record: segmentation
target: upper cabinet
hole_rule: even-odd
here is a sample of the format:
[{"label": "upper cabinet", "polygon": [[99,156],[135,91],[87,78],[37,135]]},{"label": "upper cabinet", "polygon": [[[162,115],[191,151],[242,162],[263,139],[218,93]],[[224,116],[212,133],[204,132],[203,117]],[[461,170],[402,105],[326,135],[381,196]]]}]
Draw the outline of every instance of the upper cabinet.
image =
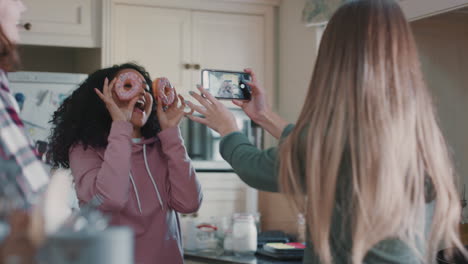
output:
[{"label": "upper cabinet", "polygon": [[274,90],[274,7],[280,2],[269,0],[227,0],[223,1],[215,0],[202,0],[198,1],[184,0],[105,0],[104,12],[104,40],[102,52],[104,66],[130,61],[134,61],[145,67],[153,78],[164,76],[169,78],[180,94],[189,99],[188,92],[195,89],[195,85],[200,83],[201,75],[201,68],[240,71],[247,67],[253,68],[257,74],[259,80],[272,95]]},{"label": "upper cabinet", "polygon": [[100,33],[101,31],[101,0],[27,0],[23,0],[28,9],[24,14],[21,22],[24,26],[21,35],[21,44],[32,45],[60,46],[65,47],[82,47],[86,48],[99,47],[101,43]]},{"label": "upper cabinet", "polygon": [[468,6],[468,0],[400,0],[400,4],[406,15],[409,20],[415,20],[443,13],[466,6]]}]

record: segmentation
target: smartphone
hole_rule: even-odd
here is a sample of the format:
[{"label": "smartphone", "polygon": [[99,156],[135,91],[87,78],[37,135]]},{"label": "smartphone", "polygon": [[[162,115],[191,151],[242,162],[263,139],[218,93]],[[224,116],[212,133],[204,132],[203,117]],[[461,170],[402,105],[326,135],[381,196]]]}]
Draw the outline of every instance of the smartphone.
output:
[{"label": "smartphone", "polygon": [[207,69],[202,69],[202,86],[218,99],[226,99],[251,100],[251,87],[246,83],[251,81],[252,79],[250,74],[243,72],[228,71]]}]

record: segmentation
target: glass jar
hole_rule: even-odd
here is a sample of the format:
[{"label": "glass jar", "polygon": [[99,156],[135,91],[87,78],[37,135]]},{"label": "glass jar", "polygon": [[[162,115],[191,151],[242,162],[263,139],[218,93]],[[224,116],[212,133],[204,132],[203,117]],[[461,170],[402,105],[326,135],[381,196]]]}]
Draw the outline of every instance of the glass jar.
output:
[{"label": "glass jar", "polygon": [[181,227],[183,227],[183,240],[184,250],[188,252],[196,252],[197,250],[197,224],[198,220],[196,214],[192,214],[194,215],[189,215],[185,217],[181,218]]},{"label": "glass jar", "polygon": [[224,250],[224,254],[229,255],[231,255],[233,252],[233,235],[231,230],[229,230],[225,232],[224,237],[223,246]]},{"label": "glass jar", "polygon": [[306,242],[306,220],[303,214],[298,214],[297,227],[297,242],[304,243]]},{"label": "glass jar", "polygon": [[197,226],[197,252],[198,254],[214,256],[218,255],[222,253],[222,248],[220,247],[218,238],[216,236],[217,227],[215,225],[208,223],[204,223]]},{"label": "glass jar", "polygon": [[234,221],[232,233],[233,233],[232,240],[232,250],[235,255],[241,256],[248,255],[252,255],[256,252],[257,248],[257,229],[255,223],[255,219],[253,215],[249,214],[236,214],[234,217]]},{"label": "glass jar", "polygon": [[257,233],[258,235],[261,231],[261,213],[259,212],[257,212],[253,214],[254,220],[255,220],[255,224],[257,229]]}]

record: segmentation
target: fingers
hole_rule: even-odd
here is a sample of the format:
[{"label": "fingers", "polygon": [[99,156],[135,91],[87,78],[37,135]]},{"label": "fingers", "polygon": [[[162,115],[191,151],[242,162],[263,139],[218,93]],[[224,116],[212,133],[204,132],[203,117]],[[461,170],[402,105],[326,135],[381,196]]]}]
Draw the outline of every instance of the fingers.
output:
[{"label": "fingers", "polygon": [[107,77],[106,77],[104,81],[103,89],[103,93],[107,98],[108,92],[108,87],[109,81]]},{"label": "fingers", "polygon": [[192,110],[192,112],[195,111],[201,114],[205,115],[207,114],[207,110],[200,106],[196,105],[189,101],[186,102],[186,103]]},{"label": "fingers", "polygon": [[118,78],[114,78],[109,84],[109,79],[106,77],[104,81],[103,90],[103,91],[99,93],[104,96],[102,98],[100,95],[100,97],[104,102],[109,103],[113,100],[112,96],[112,92],[113,86],[114,86],[117,79]]},{"label": "fingers", "polygon": [[157,113],[159,117],[164,112],[161,100],[158,96],[157,99]]},{"label": "fingers", "polygon": [[180,120],[187,114],[182,110],[179,110],[178,114],[177,115],[177,119],[179,124]]},{"label": "fingers", "polygon": [[205,118],[200,117],[191,115],[189,115],[186,117],[193,121],[206,125],[208,124],[208,123]]},{"label": "fingers", "polygon": [[247,85],[250,86],[252,93],[252,94],[256,95],[261,94],[264,92],[263,89],[258,86],[256,82],[246,82]]},{"label": "fingers", "polygon": [[174,88],[175,95],[173,103],[169,105],[167,105],[166,110],[177,108],[178,104],[178,99],[176,90]]},{"label": "fingers", "polygon": [[112,97],[112,91],[115,84],[117,80],[117,78],[114,78],[109,84],[109,80],[110,79],[106,78],[104,84],[103,92],[105,96],[109,98]]},{"label": "fingers", "polygon": [[256,75],[251,68],[247,68],[243,70],[245,71],[243,72],[250,74],[252,78],[252,82],[255,83],[257,82],[257,78]]},{"label": "fingers", "polygon": [[189,112],[185,112],[184,110],[184,115],[187,116],[193,115],[192,114],[196,111],[193,109],[192,108]]},{"label": "fingers", "polygon": [[177,107],[179,100],[179,95],[176,90],[174,86],[174,90],[175,96],[174,103]]},{"label": "fingers", "polygon": [[189,102],[184,100],[183,102],[184,102],[182,106],[182,110],[186,116],[188,115],[192,115],[195,111],[195,110],[189,107],[190,109],[190,111],[189,112],[185,112],[185,108],[189,106],[187,105]]},{"label": "fingers", "polygon": [[192,97],[193,97],[201,104],[207,109],[211,109],[212,105],[207,99],[207,98],[202,97],[201,95],[192,91],[189,92]]},{"label": "fingers", "polygon": [[[175,94],[176,94],[173,105],[175,110],[177,111],[177,119],[180,121],[182,117],[187,113],[184,112],[184,108],[186,107],[185,101],[182,95],[178,94],[177,93],[174,87]],[[180,107],[178,104],[179,100],[181,102]]]},{"label": "fingers", "polygon": [[102,93],[99,89],[95,88],[94,88],[96,93],[103,102],[105,102],[105,97],[103,93],[102,95]]},{"label": "fingers", "polygon": [[244,104],[244,101],[234,99],[233,101],[232,99],[232,103],[236,105],[237,106],[241,107],[242,108]]},{"label": "fingers", "polygon": [[186,106],[185,100],[183,96],[179,94],[177,97],[177,100],[181,102],[180,106],[177,108],[180,110],[184,110],[184,109],[187,105]]},{"label": "fingers", "polygon": [[214,96],[213,98],[212,94],[205,89],[200,85],[197,85],[197,89],[200,91],[211,104],[215,104],[219,102],[218,101]]},{"label": "fingers", "polygon": [[109,91],[112,92],[114,88],[116,81],[117,83],[117,78],[115,77],[111,82],[109,85]]},{"label": "fingers", "polygon": [[134,98],[130,100],[126,108],[129,110],[133,110],[137,101],[139,100],[139,97],[134,97]]},{"label": "fingers", "polygon": [[252,79],[251,81],[247,81],[246,84],[250,86],[253,94],[263,93],[263,89],[262,88],[258,86],[256,74],[254,73],[252,69],[248,68],[243,70],[245,71],[243,72],[250,74]]},{"label": "fingers", "polygon": [[186,100],[185,99],[182,95],[178,95],[181,101],[180,111],[181,109],[184,113],[184,115],[190,115],[194,113],[194,109],[191,109],[191,107],[189,112],[185,112],[185,108],[189,106],[187,104],[190,102]]}]

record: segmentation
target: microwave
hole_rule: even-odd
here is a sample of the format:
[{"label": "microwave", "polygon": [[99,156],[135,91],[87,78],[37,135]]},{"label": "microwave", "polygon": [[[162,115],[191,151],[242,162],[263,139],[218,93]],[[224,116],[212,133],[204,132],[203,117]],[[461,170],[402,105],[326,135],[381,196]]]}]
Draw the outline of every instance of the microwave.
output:
[{"label": "microwave", "polygon": [[[196,171],[203,172],[233,172],[232,168],[222,157],[219,150],[220,144],[222,138],[220,134],[204,125],[193,121],[187,118],[182,122],[181,127],[182,134],[184,138],[188,154],[191,159]],[[260,148],[263,148],[263,130],[259,126],[252,122],[250,118],[240,109],[230,108],[230,110],[234,115],[238,126],[241,132],[246,135],[252,144]]]}]

